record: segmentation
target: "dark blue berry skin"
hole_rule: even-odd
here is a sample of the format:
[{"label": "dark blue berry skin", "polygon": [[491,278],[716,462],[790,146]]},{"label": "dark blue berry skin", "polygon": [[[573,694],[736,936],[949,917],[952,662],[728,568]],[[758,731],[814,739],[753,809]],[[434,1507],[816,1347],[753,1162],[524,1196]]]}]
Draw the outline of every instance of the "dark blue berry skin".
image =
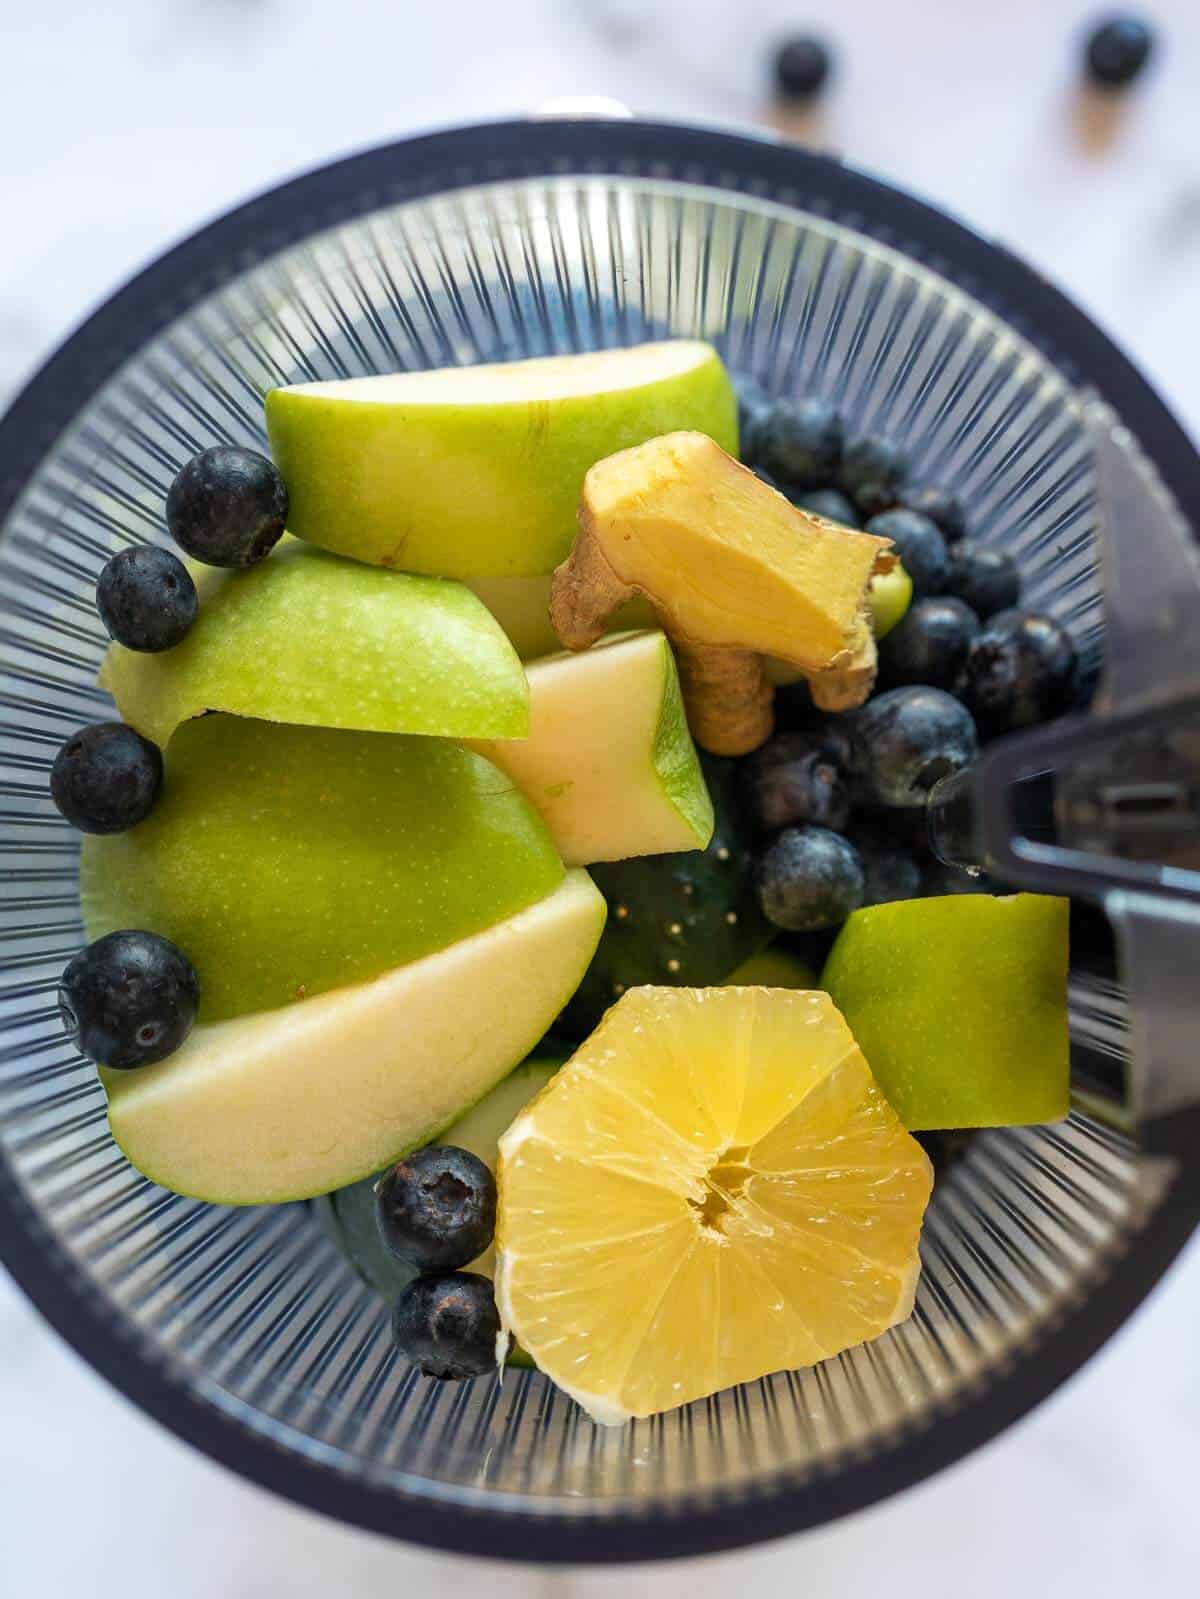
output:
[{"label": "dark blue berry skin", "polygon": [[892,539],[897,554],[912,581],[914,598],[940,593],[945,585],[949,564],[949,557],[944,538],[932,520],[918,512],[898,508],[870,518],[865,530],[873,535]]},{"label": "dark blue berry skin", "polygon": [[187,634],[198,614],[198,597],[192,577],[174,554],[157,546],[145,545],[123,550],[109,560],[102,571],[96,587],[97,610],[110,637],[128,649],[154,654],[175,647]]},{"label": "dark blue berry skin", "polygon": [[848,528],[856,529],[860,527],[860,519],[856,507],[846,495],[835,489],[817,489],[794,496],[794,503],[799,507]]},{"label": "dark blue berry skin", "polygon": [[810,932],[838,925],[862,905],[865,886],[863,865],[855,847],[846,839],[824,827],[808,826],[800,828],[789,828],[780,833],[761,856],[756,866],[756,885],[763,914],[776,926],[794,932]]},{"label": "dark blue berry skin", "polygon": [[189,1035],[196,1017],[199,995],[197,974],[185,954],[169,941],[147,931],[127,930],[111,933],[95,941],[74,957],[63,972],[58,991],[58,1004],[65,1029],[82,1054],[107,1068],[132,1069],[159,1061],[174,1053]]},{"label": "dark blue berry skin", "polygon": [[904,508],[918,512],[934,522],[948,545],[956,544],[965,537],[967,529],[966,513],[960,500],[948,491],[938,487],[927,486],[916,488],[902,487],[899,504]]},{"label": "dark blue berry skin", "polygon": [[838,486],[853,500],[863,517],[870,518],[896,506],[907,474],[907,463],[899,447],[893,440],[879,436],[865,435],[845,443],[838,475]]},{"label": "dark blue berry skin", "polygon": [[819,39],[812,36],[802,35],[784,41],[777,49],[774,66],[777,91],[783,98],[801,101],[811,100],[819,94],[827,81],[831,70],[831,59],[828,47]]},{"label": "dark blue berry skin", "polygon": [[393,1339],[400,1354],[417,1366],[424,1375],[441,1380],[462,1381],[484,1374],[496,1368],[497,1338],[502,1328],[491,1281],[475,1273],[456,1272],[441,1276],[418,1276],[401,1291],[393,1310],[391,1323]]},{"label": "dark blue berry skin", "polygon": [[983,620],[1019,604],[1021,589],[1020,573],[1016,561],[1006,553],[965,544],[951,551],[944,591],[961,599]]},{"label": "dark blue berry skin", "polygon": [[759,461],[762,426],[769,414],[773,403],[770,396],[752,379],[744,377],[735,377],[733,381],[738,405],[739,457],[744,464],[753,465]]},{"label": "dark blue berry skin", "polygon": [[846,824],[850,811],[850,795],[842,765],[833,746],[818,733],[780,733],[742,761],[742,789],[747,812],[759,831],[770,834],[788,826],[815,824],[838,831]]},{"label": "dark blue berry skin", "polygon": [[971,714],[958,700],[939,689],[921,685],[896,688],[875,697],[853,715],[856,773],[867,799],[880,805],[901,807],[922,806],[936,781],[966,767],[977,756],[978,740]]},{"label": "dark blue berry skin", "polygon": [[950,691],[954,688],[965,662],[969,644],[982,628],[979,618],[962,600],[941,594],[916,601],[901,620],[878,644],[880,681],[888,687],[906,684],[925,684]]},{"label": "dark blue berry skin", "polygon": [[964,1159],[979,1134],[973,1129],[942,1131],[921,1131],[913,1134],[928,1155],[933,1169],[935,1183],[940,1181],[958,1164]]},{"label": "dark blue berry skin", "polygon": [[51,769],[50,794],[60,813],[78,830],[92,834],[115,834],[131,829],[151,814],[163,781],[163,761],[159,748],[122,722],[90,724],[69,737],[59,749]]},{"label": "dark blue berry skin", "polygon": [[887,830],[866,824],[853,827],[850,836],[859,853],[864,869],[864,907],[921,897],[922,873],[920,865],[901,839],[890,837]]},{"label": "dark blue berry skin", "polygon": [[991,620],[971,644],[957,691],[972,713],[983,736],[990,737],[1050,720],[1071,708],[1076,694],[1077,653],[1070,636],[1061,625],[1048,616],[1008,611]]},{"label": "dark blue berry skin", "polygon": [[764,467],[756,465],[751,469],[753,473],[758,479],[777,492],[782,492],[780,486],[770,473]]},{"label": "dark blue berry skin", "polygon": [[1154,36],[1149,26],[1142,20],[1129,16],[1117,16],[1106,20],[1094,29],[1086,42],[1085,61],[1088,75],[1095,84],[1106,89],[1124,88],[1139,76],[1149,61],[1154,45]]},{"label": "dark blue berry skin", "polygon": [[495,1180],[487,1166],[475,1155],[461,1148],[434,1144],[403,1157],[380,1180],[375,1189],[376,1220],[382,1242],[393,1255],[423,1273],[455,1271],[478,1257],[492,1242],[495,1230],[497,1194]]},{"label": "dark blue berry skin", "polygon": [[173,539],[186,553],[212,566],[235,569],[251,567],[268,555],[284,531],[288,507],[287,490],[274,464],[259,453],[239,448],[219,447],[205,450],[186,463],[172,483],[166,501],[166,521]]},{"label": "dark blue berry skin", "polygon": [[776,401],[762,426],[759,448],[760,458],[772,475],[792,488],[809,489],[828,487],[835,477],[842,452],[843,432],[841,419],[833,408],[819,399],[794,400],[781,399]]}]

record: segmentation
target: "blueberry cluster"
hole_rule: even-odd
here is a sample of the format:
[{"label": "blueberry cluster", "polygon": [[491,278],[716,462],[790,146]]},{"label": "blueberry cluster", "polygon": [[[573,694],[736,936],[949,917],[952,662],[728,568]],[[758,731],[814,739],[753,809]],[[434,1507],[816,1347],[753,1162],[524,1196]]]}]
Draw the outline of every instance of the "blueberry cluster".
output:
[{"label": "blueberry cluster", "polygon": [[[128,1069],[160,1061],[181,1045],[194,1024],[199,998],[198,978],[186,955],[166,939],[144,930],[124,930],[101,938],[76,955],[63,973],[57,999],[66,1031],[84,1055],[111,1068]],[[267,555],[283,532],[287,511],[287,491],[273,463],[252,451],[222,447],[204,451],[187,462],[170,485],[164,514],[170,535],[184,552],[209,565],[246,569]],[[105,722],[88,725],[70,736],[57,752],[50,774],[50,795],[62,815],[79,831],[95,834],[123,833],[144,821],[155,807],[163,784],[163,759],[159,748],[125,723]],[[96,586],[96,604],[103,626],[114,641],[137,652],[158,653],[180,646],[198,617],[199,599],[191,574],[174,553],[157,545],[140,545],[124,549],[105,563]]]},{"label": "blueberry cluster", "polygon": [[915,482],[901,445],[884,435],[850,435],[837,411],[821,399],[772,399],[754,383],[738,385],[743,460],[797,505],[830,520],[890,539],[912,582],[914,600],[904,617],[880,642],[878,691],[860,710],[831,718],[815,711],[803,686],[776,693],[781,732],[741,763],[743,798],[761,842],[754,869],[762,912],[776,927],[801,934],[831,929],[862,905],[980,886],[961,872],[952,884],[927,852],[923,806],[935,783],[972,762],[982,741],[1056,717],[1075,703],[1078,659],[1071,638],[1054,618],[1021,610],[1021,575],[1012,556],[971,540],[963,501],[944,485]]},{"label": "blueberry cluster", "polygon": [[445,1380],[463,1380],[485,1373],[495,1365],[501,1325],[491,1282],[483,1275],[462,1269],[492,1245],[495,1230],[497,1197],[495,1179],[483,1161],[469,1151],[452,1146],[430,1145],[403,1158],[384,1174],[375,1190],[376,1223],[383,1244],[396,1259],[419,1273],[399,1294],[392,1311],[392,1335],[398,1351],[428,1376]]}]

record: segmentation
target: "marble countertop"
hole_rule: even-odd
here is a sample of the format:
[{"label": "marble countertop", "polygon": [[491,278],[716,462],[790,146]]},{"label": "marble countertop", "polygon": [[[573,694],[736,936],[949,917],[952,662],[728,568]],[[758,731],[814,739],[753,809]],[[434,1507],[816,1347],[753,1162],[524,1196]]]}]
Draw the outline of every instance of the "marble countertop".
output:
[{"label": "marble countertop", "polygon": [[[1091,8],[1074,0],[848,0],[807,8],[756,0],[462,0],[451,10],[380,0],[112,0],[61,0],[55,8],[9,7],[3,29],[5,92],[0,99],[0,183],[6,225],[0,259],[0,400],[112,286],[198,223],[282,177],[341,153],[424,127],[528,109],[553,95],[606,94],[658,115],[750,122],[768,116],[764,64],[772,37],[812,16],[838,45],[840,73],[820,113],[790,129],[934,199],[1023,254],[1066,287],[1139,361],[1194,433],[1200,426],[1195,324],[1200,254],[1200,27],[1193,0],[1163,0],[1144,8],[1160,20],[1165,46],[1154,76],[1119,106],[1079,93],[1073,79],[1077,29]],[[1200,1440],[1200,1245],[1194,1244],[1147,1305],[1088,1368],[1024,1424],[959,1466],[892,1503],[805,1537],[748,1552],[635,1573],[637,1594],[698,1599],[745,1587],[757,1594],[1007,1599],[1019,1589],[1077,1599],[1147,1590],[1166,1597],[1193,1592],[1200,1542],[1194,1487]],[[69,1592],[93,1599],[322,1599],[390,1592],[599,1597],[629,1591],[630,1573],[550,1573],[448,1560],[342,1529],[248,1487],[152,1426],[49,1334],[0,1271],[0,1599]]]}]

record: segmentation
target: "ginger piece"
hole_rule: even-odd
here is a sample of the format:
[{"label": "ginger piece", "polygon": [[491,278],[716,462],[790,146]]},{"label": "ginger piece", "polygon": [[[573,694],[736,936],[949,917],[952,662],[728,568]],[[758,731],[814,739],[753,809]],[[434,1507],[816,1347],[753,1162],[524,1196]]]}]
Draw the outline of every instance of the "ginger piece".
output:
[{"label": "ginger piece", "polygon": [[554,571],[550,618],[561,641],[572,650],[586,649],[599,638],[610,615],[636,592],[648,597],[676,650],[689,721],[697,743],[714,754],[744,754],[766,740],[773,727],[772,692],[763,657],[773,656],[795,665],[809,679],[817,704],[843,710],[866,699],[874,679],[875,652],[864,602],[872,575],[893,565],[890,541],[843,528],[794,506],[701,433],[665,435],[597,462],[585,477],[572,556]]}]

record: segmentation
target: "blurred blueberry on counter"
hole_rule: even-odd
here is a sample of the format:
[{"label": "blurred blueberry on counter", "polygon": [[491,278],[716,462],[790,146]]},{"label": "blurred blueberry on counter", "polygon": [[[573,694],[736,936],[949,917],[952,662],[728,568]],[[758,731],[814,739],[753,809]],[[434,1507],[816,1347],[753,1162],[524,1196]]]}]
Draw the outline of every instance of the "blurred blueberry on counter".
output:
[{"label": "blurred blueberry on counter", "polygon": [[1154,35],[1149,24],[1137,17],[1125,15],[1111,17],[1096,25],[1088,36],[1085,51],[1086,73],[1093,83],[1105,89],[1120,89],[1132,83],[1142,72],[1150,59],[1154,46]]}]

